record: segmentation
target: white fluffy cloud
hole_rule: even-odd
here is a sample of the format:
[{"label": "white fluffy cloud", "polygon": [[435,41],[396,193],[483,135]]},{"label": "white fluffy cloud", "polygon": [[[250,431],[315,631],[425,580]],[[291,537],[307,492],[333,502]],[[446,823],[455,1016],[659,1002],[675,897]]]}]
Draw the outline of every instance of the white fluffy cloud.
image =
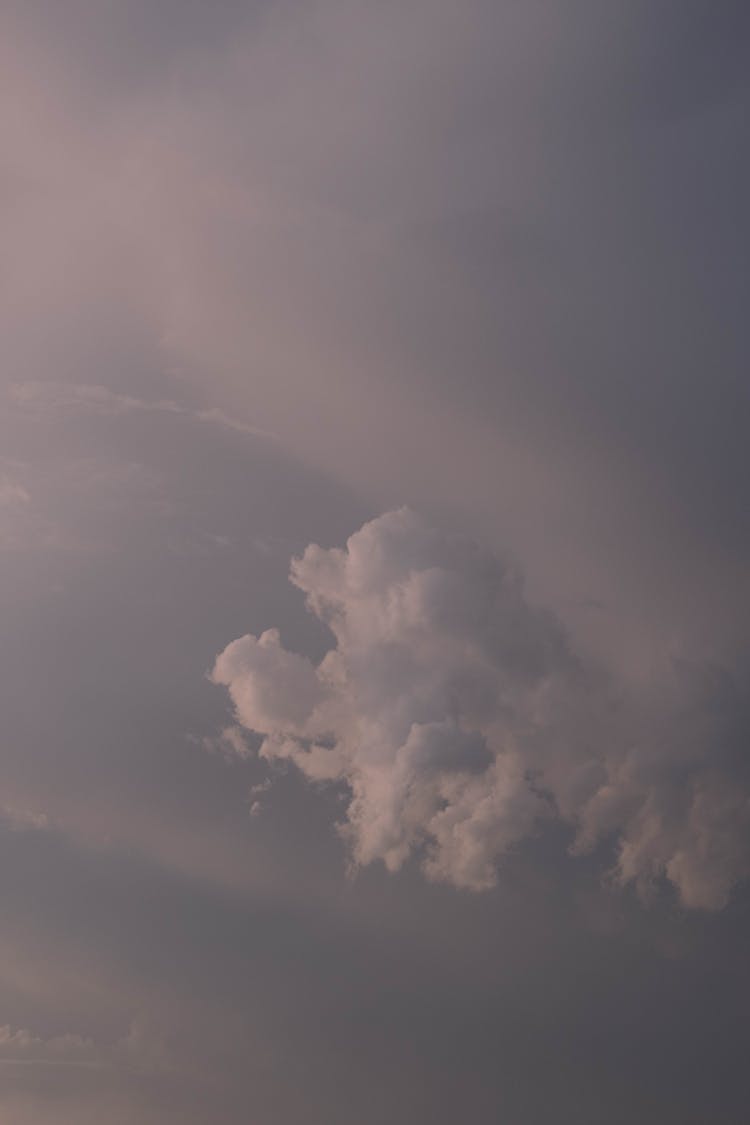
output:
[{"label": "white fluffy cloud", "polygon": [[528,604],[519,575],[494,555],[464,537],[438,532],[406,508],[380,516],[351,536],[344,550],[311,546],[292,564],[291,579],[305,594],[309,608],[330,628],[335,644],[319,664],[284,649],[276,629],[233,641],[216,660],[212,679],[228,688],[239,724],[263,736],[262,757],[290,760],[311,780],[344,783],[352,794],[342,831],[356,865],[381,860],[392,871],[416,853],[429,877],[476,890],[492,886],[500,858],[548,816],[560,816],[575,829],[574,850],[586,850],[604,841],[617,846],[616,877],[645,891],[664,877],[674,883],[685,905],[710,908],[723,906],[733,885],[750,873],[750,804],[746,790],[717,765],[721,723],[697,721],[713,709],[672,702],[661,707],[617,697],[603,675],[575,655],[557,618]]}]

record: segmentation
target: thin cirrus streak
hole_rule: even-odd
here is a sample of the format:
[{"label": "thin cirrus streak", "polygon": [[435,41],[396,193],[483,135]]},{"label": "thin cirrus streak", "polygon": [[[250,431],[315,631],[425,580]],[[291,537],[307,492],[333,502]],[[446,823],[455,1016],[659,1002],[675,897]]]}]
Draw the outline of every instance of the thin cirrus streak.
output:
[{"label": "thin cirrus streak", "polygon": [[603,841],[616,842],[615,881],[634,884],[644,896],[664,878],[674,885],[684,906],[717,910],[726,903],[734,885],[750,873],[750,796],[727,751],[736,729],[735,698],[725,676],[711,669],[676,669],[683,682],[671,699],[655,703],[618,690],[602,670],[576,654],[556,617],[527,603],[519,576],[496,556],[468,539],[433,529],[407,507],[381,515],[351,536],[344,550],[311,546],[292,564],[291,581],[304,592],[309,609],[328,626],[336,642],[319,664],[283,648],[277,629],[235,639],[217,658],[211,678],[228,689],[240,726],[264,736],[259,754],[270,762],[289,760],[312,782],[344,783],[351,797],[341,831],[356,866],[380,860],[393,872],[418,853],[427,877],[478,891],[495,885],[498,860],[547,819],[559,817],[574,829],[572,852],[591,850]]},{"label": "thin cirrus streak", "polygon": [[[104,416],[114,416],[138,413],[168,414],[211,424],[249,436],[271,438],[275,435],[229,415],[219,408],[191,409],[172,400],[148,400],[128,395],[119,394],[100,384],[74,384],[34,381],[24,383],[12,384],[9,389],[9,397],[16,406],[31,413],[48,411],[52,413],[63,411]],[[0,504],[4,497],[2,481],[0,479]],[[28,498],[15,492],[12,498]]]}]

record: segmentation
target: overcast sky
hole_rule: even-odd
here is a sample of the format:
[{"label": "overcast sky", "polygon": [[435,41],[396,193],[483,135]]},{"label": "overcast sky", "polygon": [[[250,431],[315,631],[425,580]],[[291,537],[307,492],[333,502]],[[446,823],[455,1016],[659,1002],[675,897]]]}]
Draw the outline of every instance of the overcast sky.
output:
[{"label": "overcast sky", "polygon": [[750,900],[750,385],[748,370],[750,8],[739,0],[5,0],[0,17],[1,126],[0,617],[0,1120],[8,1125],[739,1125],[747,1121]]}]

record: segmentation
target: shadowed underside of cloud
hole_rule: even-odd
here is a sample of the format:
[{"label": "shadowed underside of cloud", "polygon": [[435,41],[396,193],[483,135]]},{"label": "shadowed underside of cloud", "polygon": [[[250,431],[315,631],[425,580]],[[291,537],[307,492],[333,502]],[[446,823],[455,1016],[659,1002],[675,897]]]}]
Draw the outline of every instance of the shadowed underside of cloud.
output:
[{"label": "shadowed underside of cloud", "polygon": [[239,724],[263,737],[260,754],[270,761],[290,760],[313,782],[343,783],[352,795],[341,831],[356,866],[382,860],[394,872],[414,853],[430,878],[477,890],[493,886],[500,858],[547,818],[558,817],[574,829],[574,853],[615,843],[615,880],[635,884],[643,895],[665,878],[675,885],[684,905],[712,909],[724,906],[734,884],[750,875],[750,795],[732,752],[742,734],[737,696],[727,676],[696,670],[656,700],[625,695],[601,671],[576,654],[556,617],[527,603],[520,576],[496,556],[466,538],[434,529],[406,507],[368,522],[339,550],[312,545],[292,564],[291,581],[305,593],[309,608],[330,630],[336,642],[319,664],[283,648],[277,629],[235,639],[217,658],[211,678],[229,690]]}]

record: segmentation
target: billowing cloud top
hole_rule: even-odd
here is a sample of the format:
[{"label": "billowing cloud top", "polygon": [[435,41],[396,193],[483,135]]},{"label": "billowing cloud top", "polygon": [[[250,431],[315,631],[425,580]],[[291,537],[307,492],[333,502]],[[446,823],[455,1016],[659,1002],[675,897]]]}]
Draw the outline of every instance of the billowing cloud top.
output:
[{"label": "billowing cloud top", "polygon": [[605,842],[616,843],[615,877],[645,892],[666,876],[687,906],[717,908],[726,902],[732,886],[750,873],[750,799],[726,752],[735,701],[718,691],[707,670],[683,676],[668,701],[626,697],[599,670],[574,653],[557,618],[528,604],[517,572],[469,539],[434,529],[406,507],[366,523],[341,550],[311,546],[292,564],[291,579],[305,594],[310,610],[329,627],[336,643],[318,665],[284,649],[276,629],[234,640],[219,656],[211,675],[229,690],[240,725],[263,736],[260,754],[270,760],[289,759],[312,781],[344,782],[352,794],[342,831],[356,865],[381,860],[393,871],[416,853],[429,877],[478,890],[494,885],[498,860],[545,818],[559,816],[574,828],[574,851]]}]

